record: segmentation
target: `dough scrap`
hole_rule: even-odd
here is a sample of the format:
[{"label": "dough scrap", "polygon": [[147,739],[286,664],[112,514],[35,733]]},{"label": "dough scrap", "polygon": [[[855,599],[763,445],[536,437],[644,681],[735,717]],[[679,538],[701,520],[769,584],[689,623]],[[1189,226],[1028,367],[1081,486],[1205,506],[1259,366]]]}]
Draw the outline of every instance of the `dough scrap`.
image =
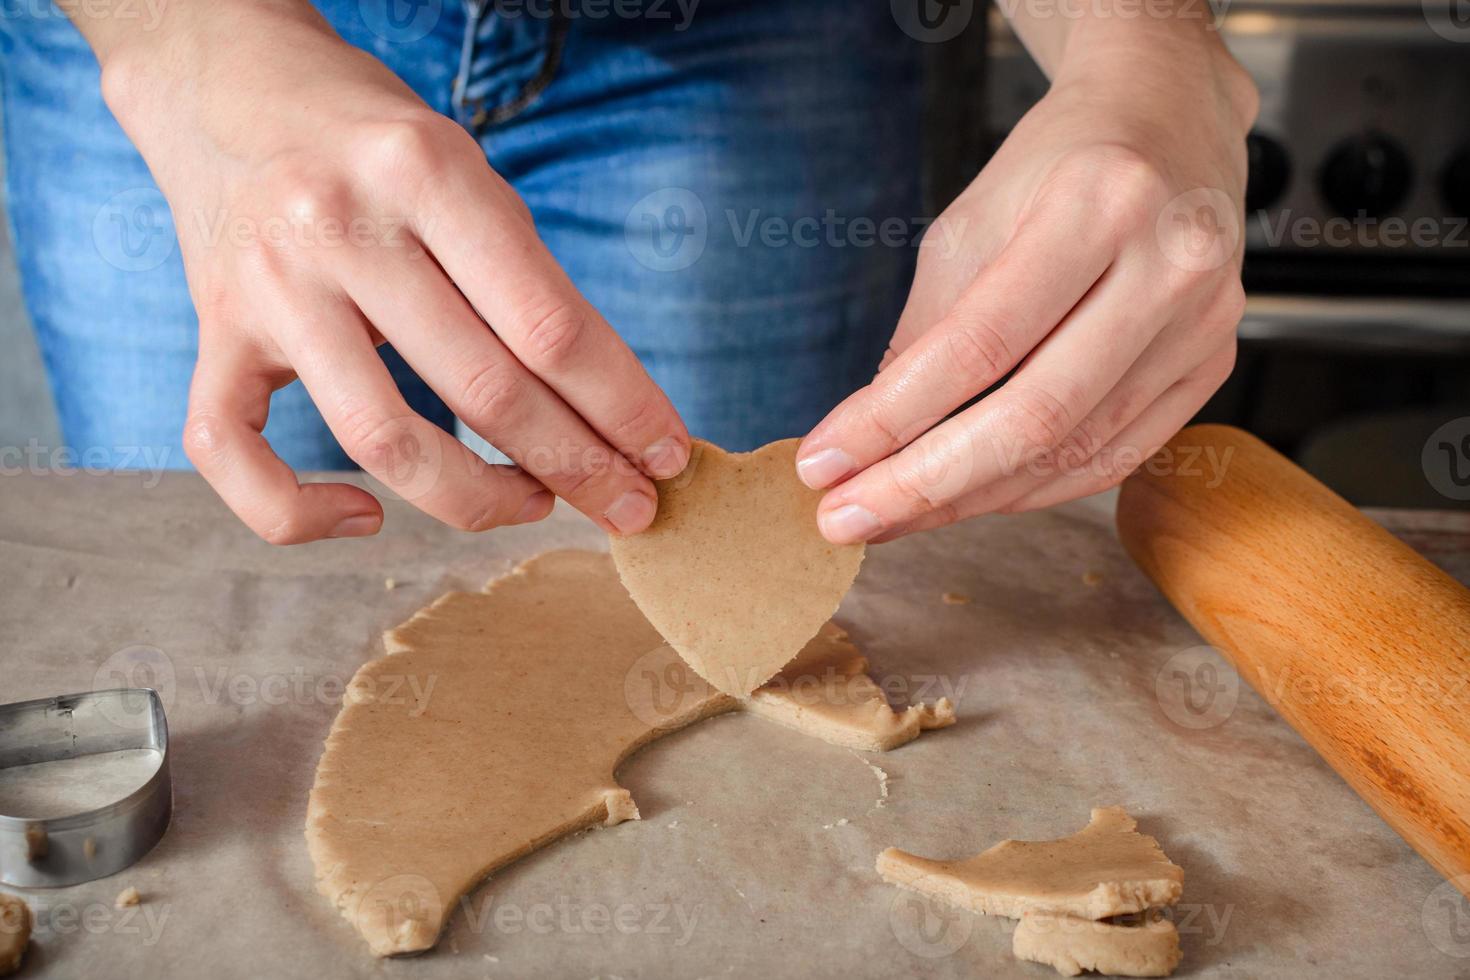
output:
[{"label": "dough scrap", "polygon": [[28,947],[32,928],[32,917],[28,906],[20,897],[0,892],[0,975],[5,975],[18,970]]},{"label": "dough scrap", "polygon": [[1055,912],[1093,920],[1174,904],[1183,887],[1183,870],[1165,856],[1155,839],[1136,832],[1136,822],[1119,806],[1092,809],[1089,825],[1074,835],[1058,840],[1038,842],[1006,840],[970,858],[953,861],[930,860],[888,847],[877,858],[877,871],[888,882],[934,896],[975,912],[1018,918],[1028,911]]},{"label": "dough scrap", "polygon": [[899,713],[889,706],[882,691],[867,674],[868,662],[848,639],[846,631],[828,622],[792,662],[742,704],[744,710],[838,745],[861,751],[886,751],[913,740],[921,731],[946,727],[955,723],[954,707],[948,698],[940,698],[934,705],[911,705]]},{"label": "dough scrap", "polygon": [[954,719],[948,702],[893,712],[861,671],[865,662],[839,627],[825,626],[769,689],[744,702],[720,693],[691,671],[627,597],[608,554],[557,550],[529,560],[479,593],[449,593],[385,636],[386,655],[357,670],[325,745],[308,806],[306,835],[319,886],[380,957],[432,948],[458,898],[494,870],[579,828],[638,818],[636,803],[613,777],[619,762],[645,743],[707,716],[742,708],[839,744],[876,750],[895,746]]},{"label": "dough scrap", "polygon": [[681,476],[658,482],[659,510],[651,527],[639,535],[613,538],[612,553],[624,585],[649,621],[698,674],[727,695],[745,696],[777,674],[834,614],[857,574],[864,555],[864,545],[835,546],[821,537],[815,518],[823,494],[800,483],[794,466],[798,439],[774,442],[750,453],[729,453],[712,444],[696,439],[690,463]]},{"label": "dough scrap", "polygon": [[1141,923],[1118,923],[1090,920],[1048,912],[1026,912],[1013,933],[1012,953],[1019,959],[1051,965],[1063,976],[1075,976],[1087,969],[1110,975],[1140,977],[1165,977],[1171,974],[1182,958],[1178,931],[1173,922],[1159,915],[1150,915]]}]

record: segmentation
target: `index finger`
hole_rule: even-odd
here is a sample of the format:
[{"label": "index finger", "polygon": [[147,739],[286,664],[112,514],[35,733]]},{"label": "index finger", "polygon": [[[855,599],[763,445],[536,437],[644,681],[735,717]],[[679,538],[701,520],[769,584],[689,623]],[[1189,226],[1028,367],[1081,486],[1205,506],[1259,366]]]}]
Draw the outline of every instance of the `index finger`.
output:
[{"label": "index finger", "polygon": [[1113,255],[1104,222],[1082,220],[1077,200],[1044,207],[1024,221],[1016,235],[991,264],[982,269],[946,315],[897,356],[868,385],[845,400],[804,439],[796,454],[799,477],[814,490],[829,487],[892,455],[929,430],[970,399],[1001,379],[1066,316],[1107,270]]},{"label": "index finger", "polygon": [[[681,473],[689,458],[689,434],[666,395],[652,380],[636,356],[573,285],[542,243],[515,192],[487,167],[463,167],[424,187],[426,220],[418,231],[421,239],[474,307],[522,364],[543,380],[613,447],[652,478],[668,478]],[[491,213],[506,220],[486,221]]]}]

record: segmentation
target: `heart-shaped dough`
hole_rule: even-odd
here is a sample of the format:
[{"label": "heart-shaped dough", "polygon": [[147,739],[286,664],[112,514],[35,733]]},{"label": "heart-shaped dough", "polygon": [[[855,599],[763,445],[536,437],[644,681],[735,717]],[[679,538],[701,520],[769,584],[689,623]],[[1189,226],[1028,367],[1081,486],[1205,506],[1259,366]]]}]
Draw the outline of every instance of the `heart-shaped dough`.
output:
[{"label": "heart-shaped dough", "polygon": [[789,438],[748,453],[731,454],[710,443],[695,439],[690,464],[680,476],[658,482],[659,508],[653,524],[640,535],[613,538],[611,550],[623,583],[645,617],[700,676],[725,694],[744,697],[780,671],[832,616],[857,575],[864,553],[864,545],[831,545],[819,533],[815,517],[822,492],[809,489],[796,478],[795,462],[797,440]]}]

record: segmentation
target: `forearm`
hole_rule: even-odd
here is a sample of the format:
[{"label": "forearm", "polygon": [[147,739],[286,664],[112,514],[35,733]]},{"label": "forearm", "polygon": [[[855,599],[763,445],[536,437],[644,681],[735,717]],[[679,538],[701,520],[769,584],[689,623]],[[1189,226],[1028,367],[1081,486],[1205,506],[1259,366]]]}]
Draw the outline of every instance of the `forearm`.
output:
[{"label": "forearm", "polygon": [[68,17],[105,67],[118,55],[127,50],[158,50],[184,36],[199,32],[206,23],[237,23],[254,15],[283,16],[297,20],[313,22],[329,30],[309,0],[146,0],[138,6],[100,5],[73,3],[63,5]]},{"label": "forearm", "polygon": [[1115,84],[1134,90],[1157,91],[1164,100],[1195,82],[1208,85],[1228,100],[1237,124],[1247,129],[1257,110],[1257,95],[1253,84],[1223,45],[1212,10],[1206,0],[996,0],[1026,48],[1054,83]]}]

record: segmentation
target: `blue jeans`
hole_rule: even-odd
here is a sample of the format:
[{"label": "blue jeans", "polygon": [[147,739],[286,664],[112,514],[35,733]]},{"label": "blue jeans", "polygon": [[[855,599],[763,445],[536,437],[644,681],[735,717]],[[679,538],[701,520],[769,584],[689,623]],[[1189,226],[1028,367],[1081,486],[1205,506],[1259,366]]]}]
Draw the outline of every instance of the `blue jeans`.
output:
[{"label": "blue jeans", "polygon": [[[345,40],[378,56],[433,108],[456,119],[477,137],[490,163],[524,197],[550,250],[669,394],[693,433],[737,450],[804,432],[873,373],[911,283],[920,206],[919,51],[893,20],[888,4],[827,0],[501,0],[318,0],[318,6]],[[60,10],[32,1],[0,20],[8,203],[22,282],[68,445],[95,460],[149,458],[187,467],[180,441],[198,328],[166,202],[100,97],[96,59]],[[274,395],[266,435],[286,462],[303,470],[351,467],[298,382]],[[411,406],[443,426],[455,423],[447,408],[390,350],[383,351]]]}]

